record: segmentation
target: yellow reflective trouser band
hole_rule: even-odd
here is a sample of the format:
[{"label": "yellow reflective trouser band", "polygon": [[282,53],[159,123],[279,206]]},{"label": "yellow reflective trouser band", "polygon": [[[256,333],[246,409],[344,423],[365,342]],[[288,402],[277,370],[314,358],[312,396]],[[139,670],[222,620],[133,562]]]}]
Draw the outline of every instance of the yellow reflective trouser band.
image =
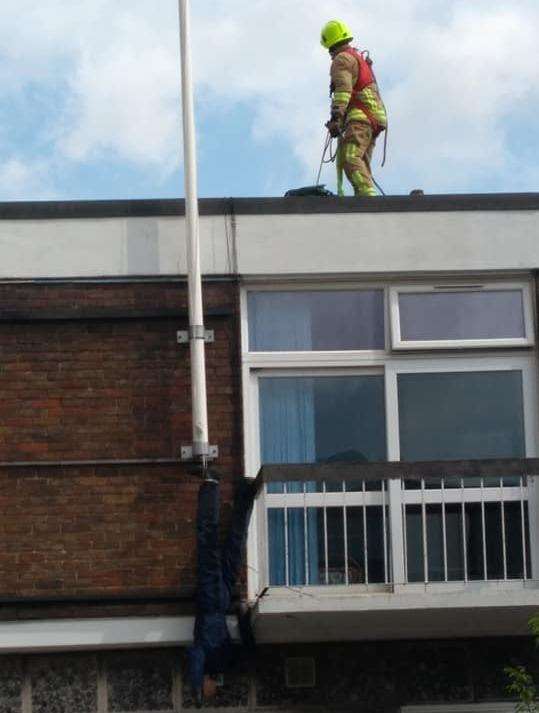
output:
[{"label": "yellow reflective trouser band", "polygon": [[371,196],[377,196],[376,189],[358,169],[351,174],[351,182],[354,187],[356,194]]},{"label": "yellow reflective trouser band", "polygon": [[345,144],[344,161],[351,163],[359,154],[359,147],[353,143],[349,142]]}]

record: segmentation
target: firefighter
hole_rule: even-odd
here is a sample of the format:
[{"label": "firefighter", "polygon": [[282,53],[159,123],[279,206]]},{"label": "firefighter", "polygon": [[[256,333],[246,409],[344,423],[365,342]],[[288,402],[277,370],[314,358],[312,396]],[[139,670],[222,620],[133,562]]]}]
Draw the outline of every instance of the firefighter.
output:
[{"label": "firefighter", "polygon": [[233,645],[226,622],[226,616],[230,607],[233,591],[239,574],[250,516],[256,492],[254,483],[243,478],[238,482],[229,533],[223,548],[219,548],[219,476],[210,470],[199,488],[197,520],[197,592],[194,643],[187,651],[188,676],[197,707],[215,695],[218,675],[236,668],[254,649],[254,639],[250,625],[250,610],[239,612],[238,623],[243,646]]},{"label": "firefighter", "polygon": [[331,70],[331,116],[326,125],[332,137],[339,137],[339,146],[337,154],[337,166],[339,178],[339,195],[343,195],[342,186],[342,173],[343,169],[357,196],[375,196],[376,192],[371,170],[371,161],[376,139],[387,126],[386,113],[371,66],[370,58],[351,46],[353,38],[351,31],[345,23],[339,20],[331,20],[321,30],[321,44],[328,49],[332,59]]}]

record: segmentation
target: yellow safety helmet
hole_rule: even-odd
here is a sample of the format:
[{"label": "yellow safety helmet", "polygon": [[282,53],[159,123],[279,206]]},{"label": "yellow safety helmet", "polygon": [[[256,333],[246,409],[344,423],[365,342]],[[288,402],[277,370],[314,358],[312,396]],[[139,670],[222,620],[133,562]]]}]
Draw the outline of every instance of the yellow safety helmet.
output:
[{"label": "yellow safety helmet", "polygon": [[339,20],[331,20],[322,28],[321,35],[321,43],[325,48],[329,50],[335,45],[342,42],[352,40],[353,38],[352,34],[348,26],[343,22]]}]

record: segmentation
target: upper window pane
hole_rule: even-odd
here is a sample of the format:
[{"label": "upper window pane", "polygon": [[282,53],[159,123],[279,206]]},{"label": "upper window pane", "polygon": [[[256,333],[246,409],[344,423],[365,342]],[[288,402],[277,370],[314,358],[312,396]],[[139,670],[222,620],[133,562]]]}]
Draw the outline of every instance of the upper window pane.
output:
[{"label": "upper window pane", "polygon": [[384,349],[384,290],[355,290],[321,291],[268,291],[248,293],[249,344],[250,351],[304,351]]},{"label": "upper window pane", "polygon": [[526,337],[523,296],[523,291],[519,289],[446,292],[399,292],[400,339],[402,342],[425,341],[522,339]]}]

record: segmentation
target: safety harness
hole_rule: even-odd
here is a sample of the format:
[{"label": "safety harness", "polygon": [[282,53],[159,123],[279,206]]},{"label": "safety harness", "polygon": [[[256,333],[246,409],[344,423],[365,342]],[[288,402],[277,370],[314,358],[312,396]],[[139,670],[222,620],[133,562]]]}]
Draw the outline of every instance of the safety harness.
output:
[{"label": "safety harness", "polygon": [[353,88],[351,98],[348,107],[349,109],[354,108],[361,110],[366,116],[371,126],[374,139],[387,128],[379,123],[368,106],[360,99],[360,93],[367,87],[372,84],[376,84],[376,79],[372,67],[372,63],[368,51],[360,52],[353,47],[348,47],[342,52],[352,56],[357,60],[359,69],[358,74],[358,78]]}]

